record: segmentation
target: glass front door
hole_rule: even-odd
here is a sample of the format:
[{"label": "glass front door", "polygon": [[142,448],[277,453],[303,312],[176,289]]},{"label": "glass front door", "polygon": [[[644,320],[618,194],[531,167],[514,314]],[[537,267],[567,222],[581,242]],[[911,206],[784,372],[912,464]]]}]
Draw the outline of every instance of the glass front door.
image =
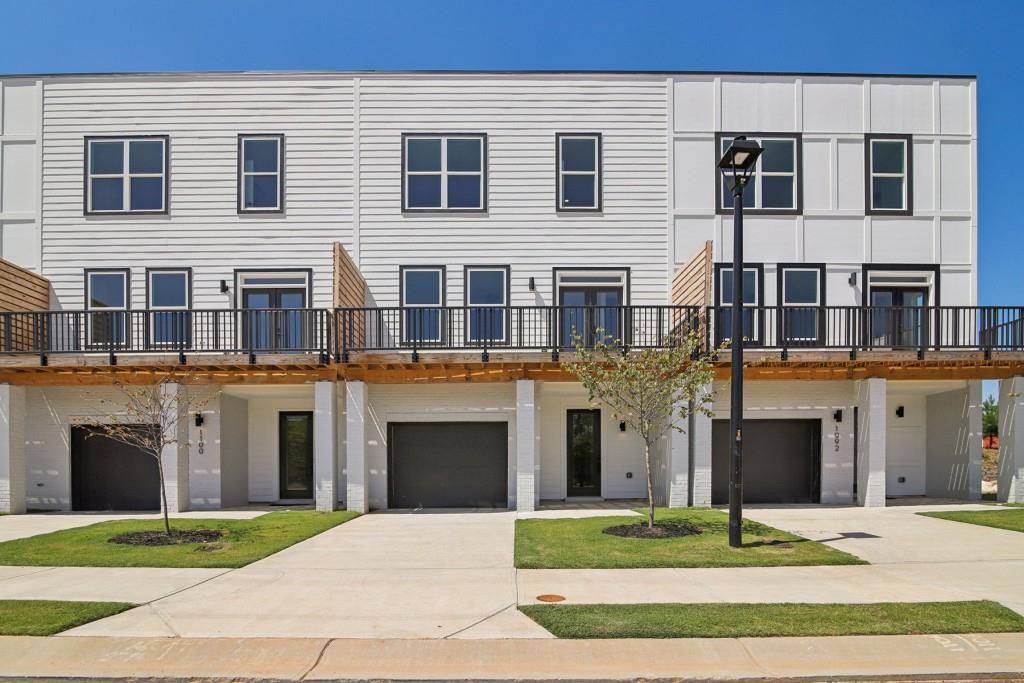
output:
[{"label": "glass front door", "polygon": [[918,348],[924,340],[923,336],[926,332],[926,306],[928,299],[928,290],[921,288],[889,287],[875,287],[871,289],[870,338],[872,347],[895,348]]},{"label": "glass front door", "polygon": [[617,287],[612,288],[592,287],[561,287],[559,292],[561,311],[561,347],[569,349],[576,347],[575,341],[578,337],[586,346],[592,346],[595,342],[603,340],[610,344],[614,340],[622,343],[623,317],[622,289]]},{"label": "glass front door", "polygon": [[306,293],[305,289],[280,288],[243,289],[242,305],[245,310],[242,315],[243,348],[256,351],[295,350],[302,350],[306,348],[305,312],[291,309],[306,309]]},{"label": "glass front door", "polygon": [[600,410],[592,409],[574,409],[567,411],[567,480],[566,493],[567,497],[582,496],[601,496],[601,459]]},{"label": "glass front door", "polygon": [[302,412],[280,412],[279,417],[279,443],[280,453],[279,498],[284,499],[313,499],[313,412]]}]

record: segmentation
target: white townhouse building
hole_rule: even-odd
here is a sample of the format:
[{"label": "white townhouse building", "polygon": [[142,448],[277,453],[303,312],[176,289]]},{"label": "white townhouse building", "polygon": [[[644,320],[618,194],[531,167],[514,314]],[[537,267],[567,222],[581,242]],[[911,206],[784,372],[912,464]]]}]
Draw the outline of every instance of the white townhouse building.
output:
[{"label": "white townhouse building", "polygon": [[[10,76],[0,84],[0,511],[157,508],[156,463],[91,433],[106,416],[96,402],[117,396],[116,382],[147,383],[172,373],[212,398],[180,428],[189,439],[164,453],[173,509],[209,509],[259,503],[315,502],[318,508],[508,507],[527,511],[547,500],[638,498],[645,494],[642,444],[561,369],[573,332],[611,331],[629,348],[656,346],[678,329],[696,330],[714,348],[728,325],[732,211],[715,165],[722,150],[739,133],[759,141],[765,150],[746,200],[746,500],[755,502],[881,505],[894,496],[981,497],[981,379],[1002,379],[1003,443],[1000,498],[1023,500],[1024,439],[1014,434],[1013,418],[1024,375],[1024,306],[978,307],[976,82],[973,77],[730,73],[450,72],[341,72],[333,73],[196,73]],[[716,369],[714,418],[693,417],[684,434],[667,434],[655,455],[659,504],[705,506],[726,500],[728,350]]]}]

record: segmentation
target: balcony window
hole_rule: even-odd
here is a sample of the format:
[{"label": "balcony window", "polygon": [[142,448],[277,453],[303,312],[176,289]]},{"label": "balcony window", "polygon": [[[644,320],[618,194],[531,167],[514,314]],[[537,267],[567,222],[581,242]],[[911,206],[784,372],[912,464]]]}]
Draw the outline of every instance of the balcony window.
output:
[{"label": "balcony window", "polygon": [[779,289],[782,308],[781,315],[782,335],[787,342],[810,345],[820,341],[821,333],[821,312],[818,308],[823,304],[823,266],[801,265],[790,266],[779,265],[780,280]]},{"label": "balcony window", "polygon": [[[759,344],[761,339],[761,327],[763,322],[759,308],[762,304],[763,286],[763,266],[748,264],[743,273],[743,302],[742,333],[746,344]],[[732,318],[733,272],[731,266],[717,263],[716,268],[718,303],[720,307],[716,318],[717,336],[719,342],[730,339],[732,332]]]},{"label": "balcony window", "polygon": [[[799,135],[749,135],[748,139],[758,142],[763,149],[743,193],[744,208],[747,213],[756,214],[795,215],[802,211],[801,139]],[[732,178],[727,174],[723,176],[715,167],[718,199],[718,213],[727,215],[733,212]],[[716,159],[728,149],[734,138],[735,134],[717,134],[719,152]]]},{"label": "balcony window", "polygon": [[145,213],[166,213],[168,164],[166,135],[135,138],[86,138],[86,163],[85,214]]},{"label": "balcony window", "polygon": [[403,184],[403,211],[482,211],[486,209],[486,135],[451,134],[447,135],[404,135],[403,140],[403,159],[404,163]]},{"label": "balcony window", "polygon": [[403,327],[402,339],[406,343],[422,344],[427,343],[439,344],[442,340],[442,308],[444,304],[444,267],[402,267],[401,272],[401,305],[403,309],[402,323]]},{"label": "balcony window", "polygon": [[902,135],[868,135],[865,140],[865,165],[867,174],[866,183],[866,207],[868,215],[912,215],[912,168],[911,137]]},{"label": "balcony window", "polygon": [[125,269],[114,269],[110,270],[86,270],[86,290],[85,294],[87,313],[87,345],[104,348],[123,346],[127,341],[127,313],[129,297],[129,271]]},{"label": "balcony window", "polygon": [[178,346],[188,344],[190,328],[190,288],[191,272],[187,269],[152,269],[147,272],[147,307],[150,311],[149,332],[150,343],[156,346]]},{"label": "balcony window", "polygon": [[601,136],[597,134],[557,134],[556,139],[558,211],[599,211],[601,207]]},{"label": "balcony window", "polygon": [[238,172],[239,200],[238,212],[275,212],[283,210],[283,153],[284,135],[250,135],[239,137],[239,168]]},{"label": "balcony window", "polygon": [[472,342],[503,343],[507,341],[506,319],[508,314],[508,267],[503,266],[495,267],[466,267],[467,339]]}]

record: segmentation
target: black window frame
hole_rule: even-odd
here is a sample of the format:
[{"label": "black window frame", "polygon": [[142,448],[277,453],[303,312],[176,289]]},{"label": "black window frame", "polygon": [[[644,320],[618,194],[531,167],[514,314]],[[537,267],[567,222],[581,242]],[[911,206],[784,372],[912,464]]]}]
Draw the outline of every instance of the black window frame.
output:
[{"label": "black window frame", "polygon": [[[825,309],[827,305],[826,294],[826,264],[821,262],[809,263],[788,262],[777,264],[776,283],[776,304],[779,311],[777,322],[777,340],[788,345],[813,347],[822,345],[825,340],[825,332],[826,316]],[[785,300],[785,272],[791,270],[817,271],[818,304],[787,304]],[[818,308],[816,330],[816,336],[812,338],[799,338],[789,339],[785,333],[785,309],[790,307],[803,308]]]},{"label": "black window frame", "polygon": [[[864,176],[865,198],[865,215],[874,216],[913,216],[913,181],[913,134],[890,134],[872,133],[864,135]],[[905,149],[905,207],[901,209],[877,209],[873,207],[872,142],[877,141],[894,141],[892,140],[904,141]]]},{"label": "black window frame", "polygon": [[[83,159],[83,216],[124,216],[169,215],[170,163],[171,148],[170,143],[170,136],[166,134],[143,134],[141,135],[88,135],[83,137],[84,142]],[[91,165],[91,142],[122,142],[126,145],[132,141],[155,141],[162,141],[164,146],[163,165],[163,205],[161,210],[133,210],[129,208],[123,208],[119,210],[91,210],[91,197],[90,180],[92,176],[90,169]],[[121,175],[124,180],[126,188],[126,193],[130,200],[130,179],[131,175],[128,168],[124,168]]]},{"label": "black window frame", "polygon": [[[748,306],[755,309],[755,315],[754,338],[744,341],[744,347],[759,347],[763,345],[765,338],[765,315],[764,262],[743,262],[743,270],[754,270],[757,293],[754,304]],[[720,344],[725,339],[729,338],[726,330],[720,329],[722,316],[720,312],[727,307],[731,309],[731,302],[723,304],[722,295],[722,271],[727,270],[731,271],[733,266],[732,262],[719,262],[714,264],[714,280],[713,284],[714,292],[715,309],[718,313],[714,316],[716,325],[716,343]]]},{"label": "black window frame", "polygon": [[[400,180],[401,208],[402,214],[483,214],[488,212],[489,168],[488,134],[484,132],[403,132],[401,138],[401,175]],[[481,140],[481,206],[464,208],[432,207],[408,207],[407,157],[408,141],[411,139],[440,138],[444,147],[448,139],[459,138],[472,138]],[[440,172],[442,179],[442,198],[447,197],[447,188],[445,182],[448,171],[443,166]]]},{"label": "black window frame", "polygon": [[[463,275],[463,303],[465,311],[465,338],[468,345],[476,345],[483,342],[490,346],[499,345],[508,345],[510,337],[511,309],[511,266],[507,264],[474,264],[464,266]],[[470,309],[473,305],[469,303],[470,287],[470,272],[479,271],[504,271],[505,297],[505,304],[499,307],[504,308],[504,333],[501,338],[487,339],[480,339],[472,338],[470,331]],[[500,306],[484,306],[488,308],[497,308]]]},{"label": "black window frame", "polygon": [[[803,215],[803,145],[802,132],[730,132],[715,132],[715,155],[711,165],[715,174],[715,215],[732,216],[733,212],[732,207],[723,207],[722,174],[717,165],[722,155],[722,140],[744,135],[751,139],[759,142],[764,139],[786,139],[794,141],[794,159],[795,207],[791,209],[744,207],[743,215],[768,216],[796,216]],[[756,174],[760,175],[760,158]]]},{"label": "black window frame", "polygon": [[[236,188],[237,214],[244,215],[280,214],[285,212],[285,188],[286,176],[285,163],[286,159],[285,134],[279,133],[240,133],[237,137],[237,163]],[[276,208],[244,207],[244,177],[243,160],[244,142],[249,139],[276,139],[278,143],[278,199]]]},{"label": "black window frame", "polygon": [[[98,348],[103,349],[111,347],[116,348],[129,348],[131,344],[131,324],[130,324],[132,304],[131,267],[101,267],[99,268],[85,268],[83,285],[85,320],[84,340],[86,348],[94,349]],[[90,302],[91,276],[95,274],[122,274],[124,278],[124,287],[125,303],[124,308],[92,308]],[[122,338],[112,344],[108,341],[94,341],[92,325],[96,317],[92,313],[107,311],[114,313],[122,313],[124,329]]]},{"label": "black window frame", "polygon": [[[599,213],[603,211],[603,135],[599,132],[561,132],[555,134],[555,175],[556,179],[555,196],[555,208],[557,213]],[[596,147],[595,190],[595,206],[587,207],[566,207],[562,205],[562,196],[563,190],[561,161],[562,157],[561,144],[565,138],[571,139],[586,138],[594,139]]]},{"label": "black window frame", "polygon": [[[444,346],[448,338],[446,309],[447,303],[447,269],[446,265],[428,264],[399,265],[399,310],[400,344],[407,347]],[[435,306],[405,306],[405,275],[406,271],[435,271],[439,273],[440,303]],[[423,308],[438,308],[438,339],[434,340],[411,339],[408,335],[406,328],[406,309],[420,309]]]},{"label": "black window frame", "polygon": [[[193,303],[193,269],[189,267],[147,267],[145,271],[145,309],[147,313],[145,337],[147,345],[154,348],[173,348],[182,344],[190,348],[192,336],[191,326]],[[151,299],[152,291],[152,275],[161,273],[184,273],[186,277],[186,305],[185,309],[175,308],[155,308]],[[153,337],[155,330],[155,318],[161,312],[169,313],[178,312],[182,313],[185,336],[181,341],[161,342],[155,341]]]}]

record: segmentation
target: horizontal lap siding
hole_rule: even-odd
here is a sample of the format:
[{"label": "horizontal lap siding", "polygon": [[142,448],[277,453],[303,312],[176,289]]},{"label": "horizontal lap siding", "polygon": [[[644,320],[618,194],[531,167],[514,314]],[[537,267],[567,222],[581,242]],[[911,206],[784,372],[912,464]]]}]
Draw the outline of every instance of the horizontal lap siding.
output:
[{"label": "horizontal lap siding", "polygon": [[[360,86],[360,266],[376,305],[396,305],[399,298],[399,265],[436,264],[447,265],[447,303],[463,304],[463,266],[475,264],[510,264],[513,305],[550,304],[553,266],[631,267],[634,303],[665,303],[667,294],[666,214],[667,210],[666,87],[664,79],[569,77],[470,77],[363,79]],[[399,210],[401,195],[401,134],[416,132],[479,132],[488,134],[488,211],[486,215],[402,215]],[[558,214],[555,210],[555,133],[559,132],[599,132],[603,134],[604,210],[601,214]],[[537,292],[528,291],[528,277],[536,277]]]},{"label": "horizontal lap siding", "polygon": [[[43,202],[44,211],[43,272],[51,279],[58,302],[65,309],[83,305],[83,268],[132,266],[133,307],[145,306],[144,268],[186,266],[194,268],[194,307],[229,307],[233,295],[219,292],[219,279],[231,281],[234,268],[314,268],[314,305],[329,306],[332,301],[332,242],[352,245],[352,78],[279,78],[106,80],[89,82],[57,80],[47,82],[45,92]],[[161,134],[170,135],[170,211],[168,216],[83,217],[83,137],[89,135],[136,135]],[[237,135],[241,133],[281,133],[285,134],[286,213],[243,217],[237,214]]]}]

